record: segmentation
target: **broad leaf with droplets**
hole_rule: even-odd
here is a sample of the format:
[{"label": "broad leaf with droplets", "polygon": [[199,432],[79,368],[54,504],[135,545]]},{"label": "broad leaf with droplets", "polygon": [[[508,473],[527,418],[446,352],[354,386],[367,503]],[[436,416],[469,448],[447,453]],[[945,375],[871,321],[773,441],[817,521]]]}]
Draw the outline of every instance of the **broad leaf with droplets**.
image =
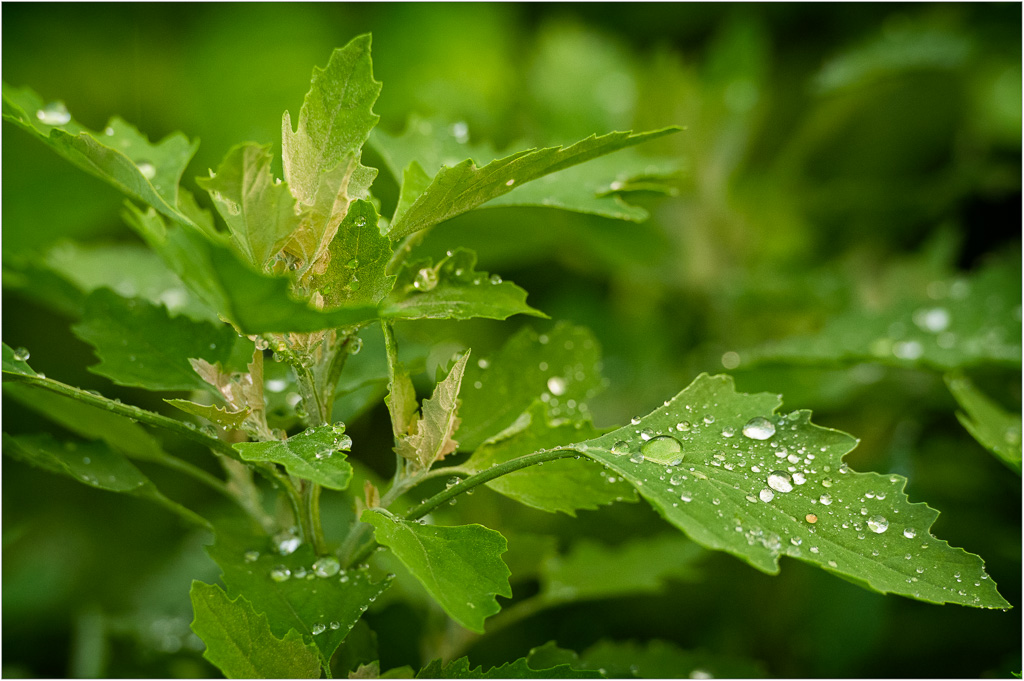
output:
[{"label": "broad leaf with droplets", "polygon": [[947,375],[945,378],[947,386],[964,412],[957,412],[956,416],[965,429],[981,444],[995,455],[1009,467],[1020,474],[1022,458],[1021,450],[1022,430],[1022,420],[1019,414],[1008,413],[994,401],[983,393],[968,379],[961,375]]},{"label": "broad leaf with droplets", "polygon": [[730,552],[765,572],[776,573],[783,554],[810,563],[882,592],[899,594],[926,601],[992,608],[1009,607],[985,572],[980,558],[932,536],[929,531],[938,513],[923,503],[910,503],[903,490],[907,480],[899,476],[854,472],[841,460],[858,442],[851,435],[811,424],[808,410],[778,415],[779,395],[736,393],[731,377],[701,375],[685,390],[648,415],[600,437],[568,446],[602,463],[631,482],[639,492],[663,517],[704,547]]},{"label": "broad leaf with droplets", "polygon": [[156,390],[202,390],[208,387],[192,368],[189,358],[201,358],[211,362],[225,362],[230,354],[237,336],[230,327],[222,323],[215,325],[208,322],[194,321],[184,316],[170,317],[164,308],[138,298],[125,298],[105,288],[94,290],[86,299],[82,321],[72,327],[73,334],[93,347],[100,363],[88,368],[91,372],[104,376],[118,384]]},{"label": "broad leaf with droplets", "polygon": [[376,541],[389,548],[453,619],[472,631],[483,633],[485,619],[501,610],[495,596],[512,597],[508,579],[510,572],[500,556],[507,550],[507,542],[501,534],[478,524],[447,527],[425,525],[400,519],[381,509],[365,510],[360,519],[374,526]]},{"label": "broad leaf with droplets", "polygon": [[686,650],[669,641],[654,640],[644,642],[601,640],[580,654],[570,650],[560,649],[552,642],[531,650],[527,658],[533,667],[545,666],[553,664],[567,664],[576,669],[600,669],[606,678],[762,678],[767,676],[762,665],[754,661],[735,655],[715,655],[702,650]]},{"label": "broad leaf with droplets", "polygon": [[187,413],[201,417],[226,428],[239,429],[251,413],[251,409],[246,409],[235,411],[213,405],[206,405],[180,399],[165,399],[164,401]]},{"label": "broad leaf with droplets", "polygon": [[428,228],[512,191],[515,187],[567,168],[624,148],[679,131],[678,126],[642,133],[614,132],[599,136],[594,135],[569,146],[524,150],[479,166],[470,158],[451,166],[442,166],[429,185],[389,227],[388,234],[392,239],[398,239]]},{"label": "broad leaf with droplets", "polygon": [[899,366],[925,366],[945,370],[982,365],[1021,366],[1021,265],[1019,258],[990,264],[971,276],[931,282],[926,296],[901,300],[882,310],[853,310],[831,319],[817,335],[782,339],[740,353],[741,365],[745,366],[768,362],[807,364],[872,361]]},{"label": "broad leaf with droplets", "polygon": [[216,534],[216,542],[206,550],[223,572],[222,579],[231,597],[244,596],[258,613],[266,613],[274,636],[283,637],[290,630],[297,630],[306,641],[315,644],[324,662],[330,658],[368,607],[390,584],[390,578],[377,582],[372,581],[367,569],[340,569],[340,562],[332,556],[318,557],[309,546],[293,535],[286,534],[270,538],[253,536],[221,528]]},{"label": "broad leaf with droplets", "polygon": [[463,450],[474,450],[486,440],[507,428],[539,398],[548,406],[548,414],[553,418],[584,419],[588,413],[586,402],[597,394],[605,384],[601,372],[601,350],[592,333],[585,328],[560,321],[551,331],[539,335],[527,326],[510,337],[499,351],[488,358],[483,358],[469,364],[466,371],[461,414],[463,422],[460,428],[460,445]]},{"label": "broad leaf with droplets", "polygon": [[244,597],[230,598],[220,587],[193,581],[190,593],[194,614],[191,629],[207,644],[203,656],[221,670],[227,678],[319,678],[321,671],[320,661],[315,648],[304,642],[298,632],[290,630],[282,637],[275,636],[265,614],[256,612]]},{"label": "broad leaf with droplets", "polygon": [[342,490],[346,488],[352,476],[352,467],[348,462],[346,453],[353,441],[345,432],[344,423],[312,427],[283,441],[245,442],[233,445],[243,460],[248,461],[277,463],[283,465],[289,474],[311,481],[332,489]]},{"label": "broad leaf with droplets", "polygon": [[504,281],[498,276],[475,270],[477,257],[474,252],[459,248],[434,265],[429,259],[406,263],[400,271],[391,294],[382,306],[382,316],[397,319],[460,319],[483,318],[504,320],[515,314],[525,314],[542,317],[547,316],[526,304],[527,292],[513,283]]},{"label": "broad leaf with droplets", "polygon": [[[594,510],[617,501],[636,501],[636,491],[627,483],[612,476],[602,467],[590,461],[556,460],[540,466],[532,466],[499,477],[486,483],[491,489],[528,506],[550,512],[562,512],[575,517],[577,509]],[[544,404],[538,400],[507,429],[485,442],[462,467],[478,472],[533,452],[600,435],[589,422],[552,421]]]},{"label": "broad leaf with droplets", "polygon": [[269,146],[247,143],[233,147],[224,158],[213,176],[206,178],[197,178],[197,183],[209,193],[218,211],[227,225],[233,244],[254,269],[262,270],[281,249],[299,223],[296,213],[296,203],[285,184],[274,181],[270,168],[272,159]]},{"label": "broad leaf with droplets", "polygon": [[391,242],[386,236],[381,235],[378,226],[379,215],[373,205],[367,201],[355,201],[349,208],[327,250],[330,256],[323,274],[314,274],[311,279],[312,285],[324,298],[324,308],[329,310],[343,305],[366,304],[377,304],[394,288],[395,276],[387,274],[387,266],[392,255]]},{"label": "broad leaf with droplets", "polygon": [[157,144],[152,144],[134,127],[118,117],[111,118],[103,133],[94,132],[75,121],[61,101],[46,104],[40,96],[29,88],[15,88],[3,83],[4,118],[28,132],[78,167],[112,185],[129,196],[146,203],[167,217],[189,224],[193,222],[179,206],[179,184],[182,174],[198,147],[198,142],[191,142],[181,133],[172,134]]}]

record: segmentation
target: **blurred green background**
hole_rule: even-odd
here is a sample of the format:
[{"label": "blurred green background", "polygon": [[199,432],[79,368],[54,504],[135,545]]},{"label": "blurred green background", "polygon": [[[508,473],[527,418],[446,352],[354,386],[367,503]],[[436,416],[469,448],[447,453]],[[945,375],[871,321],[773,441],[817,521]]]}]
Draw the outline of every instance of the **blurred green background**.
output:
[{"label": "blurred green background", "polygon": [[[604,348],[609,389],[590,406],[599,427],[647,412],[703,372],[723,373],[722,354],[819,328],[826,318],[866,302],[879,307],[934,279],[972,270],[993,257],[1021,260],[1021,4],[909,4],[7,4],[3,7],[3,80],[64,101],[77,120],[97,130],[118,113],[155,140],[177,130],[203,142],[185,177],[188,189],[238,141],[280,144],[281,112],[300,108],[312,69],[358,33],[373,32],[374,76],[385,84],[376,108],[384,130],[400,133],[410,113],[467,125],[472,139],[505,146],[567,143],[594,133],[682,124],[687,131],[644,146],[639,152],[679,162],[677,195],[634,195],[653,217],[640,225],[544,209],[508,208],[476,211],[435,228],[421,248],[435,255],[460,244],[477,250],[481,267],[525,287],[535,308],[593,329]],[[665,594],[559,607],[470,647],[473,664],[499,664],[551,639],[580,651],[599,639],[672,641],[681,647],[757,662],[772,677],[1000,677],[1021,669],[1021,614],[932,605],[870,593],[792,560],[771,578],[726,555],[707,555],[697,583],[673,583]],[[202,676],[213,674],[188,634],[190,579],[217,579],[196,538],[156,508],[78,486],[3,458],[3,676]],[[933,533],[984,558],[1005,599],[1021,605],[1021,483],[957,424],[954,404],[936,371],[876,367],[797,367],[780,364],[731,369],[740,390],[782,392],[787,409],[813,408],[816,423],[852,432],[863,442],[847,459],[855,469],[907,474],[909,496],[942,511]],[[3,128],[3,258],[6,269],[37,258],[62,238],[96,243],[134,239],[118,217],[123,198],[6,124]],[[112,385],[87,371],[92,351],[67,331],[72,319],[5,285],[3,340],[32,350],[32,366],[50,376],[156,409],[158,396]],[[589,536],[611,544],[669,529],[644,505],[623,505],[569,519],[512,506],[487,491],[451,511],[453,519],[500,518],[504,528],[558,537],[561,545]],[[484,357],[524,322],[544,330],[554,322],[512,320],[409,324],[401,330],[406,343],[471,346]],[[390,601],[366,616],[378,635],[383,667],[425,663],[417,638],[427,617],[413,605]],[[980,367],[971,376],[1010,412],[1020,410],[1020,370]],[[349,425],[355,440],[386,442],[391,434],[382,405]],[[53,427],[7,400],[3,404],[4,430],[29,432]],[[163,490],[198,508],[214,502],[178,478],[151,473]],[[373,191],[390,210],[398,187],[383,169]],[[363,163],[383,168],[380,158],[368,151]]]}]

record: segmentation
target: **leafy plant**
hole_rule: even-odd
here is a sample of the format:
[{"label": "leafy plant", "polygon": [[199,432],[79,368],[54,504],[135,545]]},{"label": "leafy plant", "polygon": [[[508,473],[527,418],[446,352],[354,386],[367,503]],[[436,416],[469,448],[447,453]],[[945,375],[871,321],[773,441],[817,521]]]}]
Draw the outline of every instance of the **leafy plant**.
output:
[{"label": "leafy plant", "polygon": [[[620,168],[609,154],[678,132],[680,128],[593,135],[574,143],[502,154],[467,141],[461,131],[414,118],[398,137],[374,131],[380,83],[373,78],[368,34],[337,50],[314,76],[295,123],[284,113],[280,179],[269,147],[251,142],[235,146],[199,186],[209,194],[219,221],[180,184],[197,144],[178,133],[155,145],[119,117],[100,132],[79,125],[61,103],[48,103],[29,89],[3,86],[4,118],[127,196],[123,218],[148,247],[131,296],[112,289],[109,274],[63,292],[63,306],[81,317],[72,330],[101,360],[88,370],[117,384],[161,393],[187,391],[161,413],[80,389],[32,370],[28,351],[3,345],[4,395],[56,422],[72,435],[4,434],[5,454],[96,488],[148,498],[214,536],[208,550],[224,585],[192,582],[193,632],[203,640],[205,657],[229,677],[379,676],[382,672],[362,616],[379,597],[434,603],[461,631],[426,667],[386,670],[383,675],[434,678],[588,678],[633,674],[628,659],[655,675],[667,668],[695,671],[718,663],[670,646],[603,643],[578,655],[550,644],[487,672],[458,655],[473,638],[560,603],[655,591],[667,577],[687,578],[701,547],[731,554],[770,575],[785,555],[880,593],[981,608],[1009,608],[979,558],[932,535],[937,510],[907,498],[904,476],[855,471],[842,459],[859,443],[855,436],[813,424],[805,409],[783,414],[778,394],[737,392],[731,377],[702,374],[658,408],[619,427],[595,428],[587,404],[604,386],[599,345],[589,330],[563,322],[542,335],[524,327],[488,358],[463,347],[439,357],[437,379],[422,392],[423,357],[400,345],[402,325],[431,320],[504,319],[520,314],[544,318],[521,287],[477,268],[477,253],[461,247],[433,259],[418,250],[431,228],[464,213],[492,206],[543,206],[637,222],[647,214],[625,200],[636,191],[669,191],[672,160],[631,157]],[[842,362],[872,360],[953,371],[985,363],[1020,365],[1020,307],[1000,295],[1019,271],[995,265],[944,306],[919,298],[877,314],[852,310],[810,339],[790,339],[736,354],[735,365],[774,361]],[[540,539],[503,536],[500,518],[446,525],[443,509],[482,485],[532,509],[569,514],[642,499],[693,543],[672,534],[612,551],[583,543],[560,555]],[[1020,424],[953,373],[948,380],[971,434],[1019,473]],[[171,468],[216,492],[233,506],[207,518],[164,494],[131,460]],[[347,424],[383,399],[390,415],[391,453],[360,445]],[[372,189],[379,170],[362,164],[371,145],[400,185],[395,211],[387,217]],[[223,476],[176,454],[154,432],[178,436],[207,448]],[[126,262],[129,249],[52,259],[84,279],[83,262]],[[538,578],[540,590],[504,610],[497,597],[512,598],[515,566]],[[532,560],[515,559],[515,539],[536,549]],[[380,481],[373,469],[393,459],[393,477]],[[356,364],[375,352],[376,365]],[[734,674],[759,673],[740,664]]]}]

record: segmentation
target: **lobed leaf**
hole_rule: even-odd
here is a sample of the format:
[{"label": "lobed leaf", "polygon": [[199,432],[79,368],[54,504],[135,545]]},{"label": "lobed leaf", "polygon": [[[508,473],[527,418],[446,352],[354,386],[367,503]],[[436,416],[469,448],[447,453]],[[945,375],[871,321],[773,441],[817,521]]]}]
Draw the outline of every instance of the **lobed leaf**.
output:
[{"label": "lobed leaf", "polygon": [[210,178],[197,178],[197,183],[208,191],[218,211],[227,225],[233,245],[255,270],[263,270],[285,244],[299,224],[295,200],[290,193],[287,185],[275,182],[271,172],[272,157],[269,145],[246,143],[232,148]]},{"label": "lobed leaf", "polygon": [[[621,149],[681,130],[675,127],[645,133],[617,132],[587,138],[567,147],[553,147],[521,151],[496,160],[494,152],[487,147],[471,147],[460,141],[459,129],[452,136],[430,123],[413,119],[401,137],[392,137],[380,131],[375,132],[374,144],[381,152],[396,178],[402,173],[403,189],[398,210],[387,232],[392,239],[402,238],[499,198],[507,205],[546,205],[628,219],[644,219],[647,213],[632,211],[620,200],[600,196],[605,183],[592,184],[581,180],[579,176],[553,180],[523,195],[521,200],[513,198],[514,190],[534,180]],[[413,200],[413,192],[424,185],[423,178],[432,174],[433,180]],[[472,156],[485,165],[479,166],[466,156]],[[407,189],[405,179],[412,183]]]},{"label": "lobed leaf", "polygon": [[32,135],[78,167],[112,185],[129,196],[145,203],[171,219],[188,224],[194,224],[179,207],[179,184],[181,176],[198,147],[198,142],[191,142],[182,134],[176,133],[155,144],[150,143],[137,129],[118,117],[111,118],[103,133],[94,132],[76,122],[61,102],[46,104],[40,96],[29,88],[15,88],[3,83],[4,118]]},{"label": "lobed leaf", "polygon": [[256,612],[264,613],[268,617],[271,630],[276,637],[283,637],[291,630],[298,631],[306,641],[315,644],[322,661],[326,664],[368,607],[390,584],[390,578],[380,582],[373,582],[367,569],[338,570],[337,560],[318,558],[307,544],[296,546],[297,538],[272,546],[267,537],[256,537],[222,530],[216,533],[216,542],[206,550],[223,572],[222,578],[230,595],[246,597]]},{"label": "lobed leaf", "polygon": [[565,663],[549,666],[533,664],[531,658],[526,657],[491,668],[484,672],[482,666],[471,668],[468,657],[463,657],[443,665],[440,659],[434,660],[419,671],[415,678],[422,679],[531,679],[604,678],[599,672],[590,670],[578,670]]},{"label": "lobed leaf", "polygon": [[187,413],[201,417],[230,429],[239,429],[250,414],[252,410],[231,411],[225,408],[212,405],[206,405],[180,399],[165,399],[164,401]]},{"label": "lobed leaf", "polygon": [[[400,438],[396,450],[398,454],[424,469],[429,469],[432,465],[457,449],[458,445],[453,436],[460,423],[457,413],[460,404],[458,399],[463,375],[469,355],[468,351],[458,358],[445,378],[436,385],[431,398],[424,400],[422,407],[422,416],[412,422],[409,427],[410,434]],[[406,416],[408,407],[404,407],[402,417]],[[409,385],[403,389],[408,391]]]},{"label": "lobed leaf", "polygon": [[[314,67],[310,87],[300,111],[297,130],[293,132],[290,114],[285,112],[282,123],[282,153],[285,176],[294,195],[303,204],[314,205],[322,176],[348,158],[358,159],[362,146],[379,119],[371,110],[380,92],[381,83],[373,79],[370,52],[371,38],[368,33],[355,38],[342,48],[335,49],[325,69]],[[364,168],[360,174],[365,185],[358,190],[349,189],[346,194],[360,199],[377,171]]]},{"label": "lobed leaf", "polygon": [[105,377],[120,385],[140,387],[152,390],[201,390],[208,387],[194,371],[188,359],[201,358],[211,362],[225,362],[230,355],[237,336],[228,325],[192,320],[186,317],[170,317],[165,309],[141,299],[122,297],[105,287],[92,292],[85,300],[82,320],[71,327],[74,334],[94,348],[100,363],[88,368],[92,372]]},{"label": "lobed leaf", "polygon": [[[550,512],[562,512],[575,517],[577,509],[591,510],[619,501],[636,501],[636,492],[626,481],[610,479],[604,468],[589,461],[556,460],[545,463],[543,467],[532,466],[502,476],[486,483],[488,487],[527,506]],[[544,404],[537,400],[509,427],[480,446],[462,466],[475,472],[479,472],[512,459],[545,449],[598,436],[599,432],[588,422],[551,421]]]},{"label": "lobed leaf", "polygon": [[578,420],[586,417],[588,412],[586,402],[597,394],[605,384],[600,372],[602,350],[589,329],[560,322],[549,332],[539,335],[530,328],[524,328],[512,335],[500,350],[490,357],[468,365],[465,378],[466,389],[462,394],[460,441],[462,449],[473,451],[486,440],[509,427],[539,398],[548,406],[550,417]]},{"label": "lobed leaf", "polygon": [[508,579],[510,572],[499,556],[507,550],[507,543],[500,533],[478,524],[450,527],[429,526],[399,519],[381,508],[363,511],[361,520],[374,526],[376,540],[391,550],[450,616],[463,626],[478,633],[484,633],[484,619],[500,611],[495,595],[512,597]]},{"label": "lobed leaf", "polygon": [[878,311],[852,310],[832,319],[815,335],[782,339],[740,353],[742,366],[749,366],[766,362],[784,362],[797,364],[871,361],[900,366],[922,366],[944,370],[991,364],[1020,367],[1021,363],[1021,269],[1018,260],[992,263],[970,277],[933,282],[929,287],[930,298],[907,298]]},{"label": "lobed leaf", "polygon": [[568,446],[603,464],[624,477],[667,520],[703,546],[736,555],[764,572],[777,573],[779,556],[788,555],[863,584],[882,593],[895,593],[926,601],[990,608],[1009,607],[985,572],[981,558],[933,537],[929,531],[938,513],[923,503],[910,504],[903,491],[906,481],[902,476],[854,472],[841,460],[858,442],[848,434],[812,425],[807,410],[781,415],[774,413],[781,403],[777,395],[736,393],[731,377],[701,375],[687,388],[652,413],[600,437]]},{"label": "lobed leaf", "polygon": [[466,249],[457,249],[434,266],[429,259],[406,263],[400,271],[391,294],[382,308],[382,315],[394,319],[458,319],[483,318],[504,320],[515,314],[526,314],[547,318],[544,314],[526,305],[527,292],[510,282],[504,282],[501,277],[476,270],[476,254]]},{"label": "lobed leaf", "polygon": [[350,449],[353,440],[345,433],[344,423],[312,427],[283,441],[249,442],[237,443],[233,445],[243,460],[248,461],[277,463],[283,465],[290,475],[308,480],[331,489],[343,490],[347,488],[352,476],[352,468],[347,459],[346,451]]},{"label": "lobed leaf", "polygon": [[326,310],[343,306],[363,304],[378,304],[394,287],[396,276],[387,274],[387,266],[392,256],[391,241],[381,234],[378,227],[379,216],[373,205],[367,201],[355,201],[348,209],[327,250],[329,257],[325,271],[311,277],[312,287],[323,295]]},{"label": "lobed leaf", "polygon": [[266,615],[255,611],[250,603],[243,596],[232,599],[218,586],[193,580],[190,595],[195,615],[190,628],[207,644],[203,656],[221,670],[227,678],[319,678],[321,671],[320,662],[315,647],[304,642],[298,632],[290,630],[281,639],[273,634]]},{"label": "lobed leaf", "polygon": [[531,650],[526,659],[535,667],[557,663],[568,664],[575,669],[598,669],[608,678],[762,678],[768,675],[759,663],[733,655],[716,655],[700,650],[693,651],[682,649],[672,642],[655,639],[645,642],[601,640],[580,654],[570,650],[560,649],[552,642]]},{"label": "lobed leaf", "polygon": [[965,429],[983,446],[994,454],[1004,463],[1019,474],[1021,473],[1021,446],[1022,420],[1019,415],[1010,414],[976,388],[970,380],[961,375],[947,374],[945,378],[946,384],[964,412],[957,412],[956,416]]}]

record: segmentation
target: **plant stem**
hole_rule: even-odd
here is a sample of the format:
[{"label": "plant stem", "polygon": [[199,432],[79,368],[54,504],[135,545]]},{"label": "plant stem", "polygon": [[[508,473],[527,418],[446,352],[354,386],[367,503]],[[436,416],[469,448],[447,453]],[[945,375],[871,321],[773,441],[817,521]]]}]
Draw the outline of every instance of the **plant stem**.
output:
[{"label": "plant stem", "polygon": [[168,510],[177,515],[189,523],[196,525],[210,531],[213,531],[213,527],[210,522],[201,516],[187,508],[171,500],[159,493],[148,497]]},{"label": "plant stem", "polygon": [[158,464],[187,475],[207,486],[235,502],[239,503],[238,499],[230,490],[227,484],[223,481],[204,470],[184,460],[171,456],[167,456],[152,460],[153,463]]},{"label": "plant stem", "polygon": [[308,522],[311,542],[315,552],[318,556],[325,555],[326,551],[320,514],[320,501],[321,485],[307,481],[303,486],[302,497],[303,505],[308,517]]}]

